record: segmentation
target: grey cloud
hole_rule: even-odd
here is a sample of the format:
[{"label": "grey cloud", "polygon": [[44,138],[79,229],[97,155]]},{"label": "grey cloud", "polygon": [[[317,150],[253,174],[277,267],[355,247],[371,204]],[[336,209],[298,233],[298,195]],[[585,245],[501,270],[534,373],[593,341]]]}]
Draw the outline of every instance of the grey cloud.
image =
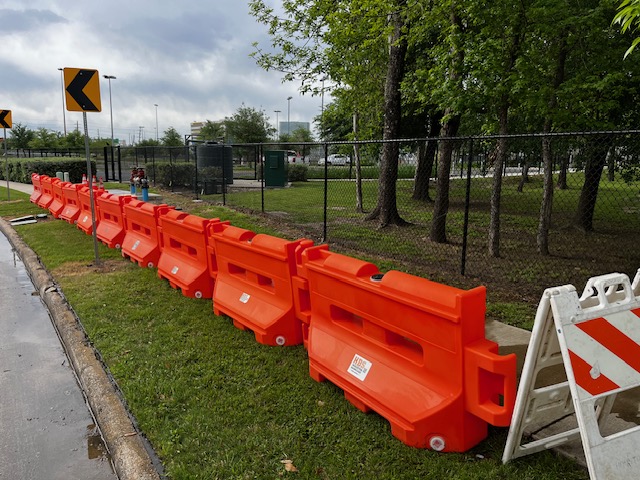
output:
[{"label": "grey cloud", "polygon": [[17,32],[28,31],[54,24],[61,23],[67,23],[66,19],[49,10],[45,10],[29,9],[25,10],[5,9],[0,9],[0,18],[3,26],[2,28],[3,32]]}]

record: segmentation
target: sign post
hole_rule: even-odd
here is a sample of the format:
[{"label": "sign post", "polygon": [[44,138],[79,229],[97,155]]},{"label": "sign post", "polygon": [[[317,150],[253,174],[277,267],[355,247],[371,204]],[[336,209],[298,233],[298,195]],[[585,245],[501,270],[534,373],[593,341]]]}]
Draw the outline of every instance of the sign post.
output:
[{"label": "sign post", "polygon": [[97,70],[74,68],[63,68],[66,105],[68,111],[79,111],[83,112],[83,119],[85,139],[85,144],[87,171],[87,177],[89,184],[90,197],[92,221],[92,232],[94,247],[95,260],[96,266],[100,264],[98,249],[98,243],[96,230],[95,203],[91,168],[90,153],[88,129],[86,112],[100,112],[101,110],[99,75]]},{"label": "sign post", "polygon": [[8,150],[7,145],[6,130],[7,128],[12,129],[12,119],[11,110],[0,110],[0,124],[3,128],[4,136],[4,147],[5,157],[6,171],[7,193],[7,200],[10,201],[9,174]]}]

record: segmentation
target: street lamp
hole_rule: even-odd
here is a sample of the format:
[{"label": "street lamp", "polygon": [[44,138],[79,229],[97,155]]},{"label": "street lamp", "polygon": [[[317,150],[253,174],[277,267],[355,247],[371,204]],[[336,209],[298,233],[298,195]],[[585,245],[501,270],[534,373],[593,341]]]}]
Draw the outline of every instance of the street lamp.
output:
[{"label": "street lamp", "polygon": [[154,104],[155,108],[156,120],[156,142],[158,142],[158,104]]},{"label": "street lamp", "polygon": [[112,104],[111,85],[111,81],[112,79],[116,79],[116,77],[111,75],[103,75],[103,79],[104,78],[108,80],[109,90],[109,98],[110,112],[111,134],[111,147],[113,147],[114,139],[113,125]]},{"label": "street lamp", "polygon": [[290,134],[290,101],[292,98],[290,95],[287,99],[288,103],[288,109],[287,128],[287,132],[289,136]]},{"label": "street lamp", "polygon": [[57,69],[61,72],[61,76],[62,98],[62,104],[63,122],[63,126],[64,136],[66,137],[67,133],[66,129],[66,125],[65,104],[65,96],[64,79],[63,68],[59,68]]},{"label": "street lamp", "polygon": [[276,122],[277,130],[278,140],[280,137],[279,120],[279,113],[282,111],[278,110],[274,110],[274,113],[276,113]]}]

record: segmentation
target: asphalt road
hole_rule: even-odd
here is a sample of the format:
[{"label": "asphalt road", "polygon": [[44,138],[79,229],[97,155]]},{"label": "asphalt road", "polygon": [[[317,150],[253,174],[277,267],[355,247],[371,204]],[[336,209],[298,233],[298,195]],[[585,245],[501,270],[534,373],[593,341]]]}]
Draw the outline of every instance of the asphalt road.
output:
[{"label": "asphalt road", "polygon": [[90,480],[117,479],[100,435],[48,313],[30,279],[21,260],[13,251],[5,236],[0,232],[0,479],[43,480],[83,479]]}]

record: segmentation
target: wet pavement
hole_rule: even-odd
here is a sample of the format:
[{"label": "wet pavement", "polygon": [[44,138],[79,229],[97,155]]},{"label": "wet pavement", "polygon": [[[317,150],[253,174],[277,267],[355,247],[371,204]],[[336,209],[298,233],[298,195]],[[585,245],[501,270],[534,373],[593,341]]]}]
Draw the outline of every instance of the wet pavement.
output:
[{"label": "wet pavement", "polygon": [[32,283],[21,260],[13,251],[5,236],[0,232],[0,479],[44,480],[81,479],[91,480],[116,479],[105,447],[47,311]]}]

